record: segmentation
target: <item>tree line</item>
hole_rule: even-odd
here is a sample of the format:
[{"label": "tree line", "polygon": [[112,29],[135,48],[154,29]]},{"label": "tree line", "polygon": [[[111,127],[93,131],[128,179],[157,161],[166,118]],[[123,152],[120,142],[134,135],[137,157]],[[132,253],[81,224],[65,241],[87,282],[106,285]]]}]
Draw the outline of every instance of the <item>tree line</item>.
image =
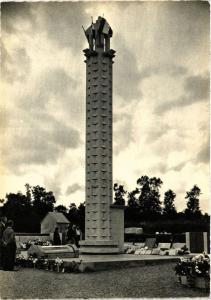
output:
[{"label": "tree line", "polygon": [[70,204],[69,208],[64,207],[66,206],[60,205],[56,206],[56,200],[54,195],[52,191],[46,191],[45,188],[38,185],[34,186],[30,186],[29,184],[25,184],[26,193],[24,194],[20,192],[16,193],[12,193],[6,194],[5,199],[1,199],[3,206],[1,207],[0,214],[7,216],[8,219],[12,219],[14,222],[14,228],[16,232],[25,232],[36,233],[40,232],[40,224],[42,220],[48,212],[55,211],[64,213],[67,218],[74,224],[78,225],[84,231],[85,210],[85,206],[82,202],[78,207],[73,203]]},{"label": "tree line", "polygon": [[[202,224],[201,230],[208,226],[209,222],[209,217],[207,213],[203,214],[200,209],[199,198],[201,194],[200,188],[196,185],[189,191],[187,191],[184,198],[186,201],[186,207],[183,211],[178,212],[175,206],[175,200],[176,196],[175,192],[170,189],[164,193],[164,199],[161,203],[160,189],[163,183],[160,178],[145,176],[140,177],[137,181],[137,185],[133,191],[126,191],[123,185],[114,184],[114,205],[125,205],[125,227],[132,226],[143,226],[150,231],[162,227],[166,230],[174,230],[183,231],[185,223],[189,222],[189,227],[193,228],[194,223],[200,230],[200,224]],[[62,212],[69,219],[71,223],[75,224],[80,227],[83,232],[85,229],[85,201],[77,207],[75,203],[70,203],[69,207],[62,205],[56,206],[56,200],[52,191],[48,191],[39,185],[33,186],[25,184],[25,194],[19,192],[6,194],[6,198],[0,200],[3,204],[0,210],[0,214],[6,216],[14,221],[16,232],[40,232],[40,223],[47,213],[54,210],[58,212]],[[153,228],[152,224],[155,224]]]},{"label": "tree line", "polygon": [[[163,183],[160,178],[153,177],[151,178],[145,175],[141,177],[137,180],[137,187],[133,190],[129,192],[125,191],[124,186],[116,183],[114,185],[114,190],[115,194],[114,198],[115,204],[121,205],[125,205],[127,197],[127,205],[130,207],[138,207],[141,213],[145,215],[145,217],[155,217],[156,215],[163,214],[170,216],[175,215],[177,212],[174,202],[175,202],[176,194],[170,189],[164,193],[163,207],[160,198],[160,193],[159,191]],[[185,199],[187,199],[185,213],[188,215],[201,215],[202,213],[200,209],[199,201],[199,197],[201,193],[200,188],[195,184],[192,189],[186,193]]]},{"label": "tree line", "polygon": [[127,203],[125,210],[125,223],[126,227],[139,225],[149,232],[158,231],[182,232],[194,230],[195,231],[205,231],[209,230],[210,217],[207,213],[203,214],[200,208],[199,198],[202,193],[200,188],[195,184],[184,196],[184,201],[186,201],[186,208],[182,211],[177,211],[175,205],[176,193],[170,189],[165,192],[164,195],[163,201],[161,201],[160,189],[163,183],[160,178],[145,176],[139,177],[135,189],[131,191],[125,191],[124,186],[116,183],[114,185],[114,202],[118,205],[124,205]]}]

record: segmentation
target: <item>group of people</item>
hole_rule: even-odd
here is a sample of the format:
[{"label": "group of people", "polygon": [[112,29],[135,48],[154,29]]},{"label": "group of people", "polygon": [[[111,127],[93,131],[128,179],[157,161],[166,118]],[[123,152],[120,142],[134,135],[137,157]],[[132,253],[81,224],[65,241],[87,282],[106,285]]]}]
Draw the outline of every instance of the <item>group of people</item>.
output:
[{"label": "group of people", "polygon": [[0,220],[0,268],[4,270],[5,271],[13,271],[14,269],[16,254],[16,246],[15,233],[13,229],[13,221],[11,220],[7,220],[7,217],[1,217]]},{"label": "group of people", "polygon": [[77,246],[75,247],[79,247],[80,233],[80,229],[75,225],[70,224],[67,229],[68,230],[64,233],[64,237],[62,237],[62,241],[59,233],[59,229],[57,226],[55,229],[53,237],[53,244],[56,245],[61,245],[62,243],[63,242],[67,244],[73,244]]}]

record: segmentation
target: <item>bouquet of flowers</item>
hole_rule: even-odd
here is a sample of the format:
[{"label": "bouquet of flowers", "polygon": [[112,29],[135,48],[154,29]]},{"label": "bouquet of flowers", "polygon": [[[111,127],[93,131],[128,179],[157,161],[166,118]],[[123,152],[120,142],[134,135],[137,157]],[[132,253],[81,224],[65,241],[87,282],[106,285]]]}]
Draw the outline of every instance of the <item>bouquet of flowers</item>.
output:
[{"label": "bouquet of flowers", "polygon": [[[55,264],[57,268],[57,272],[60,272],[60,270],[63,266],[63,260],[58,257],[55,259]],[[64,267],[62,270],[63,272]]]},{"label": "bouquet of flowers", "polygon": [[26,242],[21,242],[20,244],[20,248],[23,250],[27,250],[29,249],[31,245],[49,246],[53,244],[49,241],[42,241],[39,239],[35,239],[37,240],[30,240]]},{"label": "bouquet of flowers", "polygon": [[202,254],[200,254],[192,258],[193,268],[193,275],[197,276],[198,277],[210,277],[210,259],[208,255],[204,253]]},{"label": "bouquet of flowers", "polygon": [[189,258],[181,258],[179,264],[178,262],[174,269],[175,270],[175,274],[179,276],[183,276],[200,277],[204,277],[209,278],[210,276],[210,260],[209,256],[205,253]]},{"label": "bouquet of flowers", "polygon": [[16,256],[15,265],[21,267],[25,267],[26,265],[27,258],[26,260],[26,257],[25,259],[23,255],[19,254]]}]

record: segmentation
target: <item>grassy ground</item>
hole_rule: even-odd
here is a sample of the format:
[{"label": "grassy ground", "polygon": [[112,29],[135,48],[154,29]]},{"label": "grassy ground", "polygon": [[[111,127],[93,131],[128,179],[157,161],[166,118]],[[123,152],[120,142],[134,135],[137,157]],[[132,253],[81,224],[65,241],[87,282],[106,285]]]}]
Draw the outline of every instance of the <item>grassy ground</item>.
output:
[{"label": "grassy ground", "polygon": [[140,298],[147,297],[151,298],[156,297],[160,298],[164,297],[168,298],[173,297],[208,297],[208,293],[199,290],[187,288],[175,283],[174,276],[174,262],[162,265],[148,266],[133,268],[103,271],[88,273],[72,274],[74,273],[55,273],[33,269],[22,269],[17,272],[6,272],[0,271],[0,298],[8,298],[12,299],[23,298],[36,298],[40,299],[47,298],[55,299],[62,298],[110,298],[114,297],[119,298],[129,297]]}]

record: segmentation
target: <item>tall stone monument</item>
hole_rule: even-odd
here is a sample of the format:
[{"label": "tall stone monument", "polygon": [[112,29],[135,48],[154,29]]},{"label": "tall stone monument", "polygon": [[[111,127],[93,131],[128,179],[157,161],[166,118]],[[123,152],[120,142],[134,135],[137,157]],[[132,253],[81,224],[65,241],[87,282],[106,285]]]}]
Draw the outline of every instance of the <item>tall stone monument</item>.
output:
[{"label": "tall stone monument", "polygon": [[86,67],[86,200],[85,223],[85,241],[82,241],[80,251],[83,253],[120,253],[123,245],[124,223],[123,211],[121,207],[116,207],[112,205],[112,193],[113,189],[112,174],[112,65],[115,51],[110,48],[110,40],[112,36],[112,29],[104,18],[98,17],[97,21],[94,23],[85,31],[85,35],[88,41],[89,48],[84,50]]}]

